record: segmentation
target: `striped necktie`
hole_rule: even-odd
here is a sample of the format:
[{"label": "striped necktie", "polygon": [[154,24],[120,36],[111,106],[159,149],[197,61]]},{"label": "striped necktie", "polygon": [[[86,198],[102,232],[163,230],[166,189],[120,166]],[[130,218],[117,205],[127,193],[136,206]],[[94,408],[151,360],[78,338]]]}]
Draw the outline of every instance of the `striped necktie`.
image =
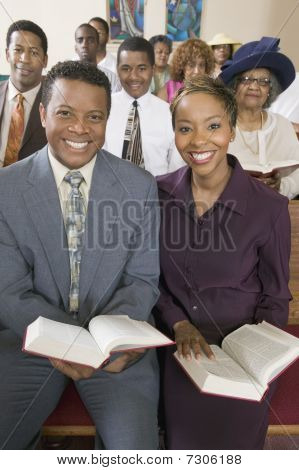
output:
[{"label": "striped necktie", "polygon": [[130,110],[127,123],[125,132],[122,156],[123,159],[128,160],[142,168],[144,168],[144,161],[142,151],[142,145],[139,114],[137,107],[138,107],[138,103],[135,99]]},{"label": "striped necktie", "polygon": [[85,221],[86,211],[84,200],[79,188],[84,179],[80,171],[67,172],[69,173],[63,179],[71,185],[71,188],[66,205],[65,214],[65,224],[67,236],[70,262],[71,282],[69,296],[69,308],[73,315],[76,315],[79,309],[79,290],[80,268],[81,258],[84,240]]},{"label": "striped necktie", "polygon": [[17,101],[15,106],[12,112],[8,136],[7,144],[4,161],[4,166],[10,165],[18,160],[18,154],[20,149],[24,131],[24,99],[23,95],[19,93],[17,96]]}]

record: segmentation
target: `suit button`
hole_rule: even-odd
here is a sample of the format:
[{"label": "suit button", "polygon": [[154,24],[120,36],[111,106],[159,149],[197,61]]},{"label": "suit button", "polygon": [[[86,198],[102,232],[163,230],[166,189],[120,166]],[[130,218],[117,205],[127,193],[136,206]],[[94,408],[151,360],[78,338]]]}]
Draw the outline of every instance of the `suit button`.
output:
[{"label": "suit button", "polygon": [[193,307],[192,305],[192,310],[195,311],[199,308],[195,305]]}]

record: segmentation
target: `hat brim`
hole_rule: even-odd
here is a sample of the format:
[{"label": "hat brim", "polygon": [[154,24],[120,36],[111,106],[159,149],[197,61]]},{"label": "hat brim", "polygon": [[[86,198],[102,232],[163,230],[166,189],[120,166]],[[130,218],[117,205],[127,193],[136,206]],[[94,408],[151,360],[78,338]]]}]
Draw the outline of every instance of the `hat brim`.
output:
[{"label": "hat brim", "polygon": [[223,38],[223,40],[219,40],[207,42],[208,45],[211,46],[221,45],[225,44],[232,45],[241,45],[241,42],[232,40],[233,39],[227,39]]},{"label": "hat brim", "polygon": [[277,52],[270,52],[264,53],[254,54],[238,61],[234,62],[226,68],[224,63],[224,69],[219,76],[227,85],[233,78],[233,77],[248,70],[251,70],[257,68],[268,68],[272,72],[273,72],[281,86],[283,92],[294,80],[296,75],[296,72],[293,64],[288,57],[281,53]]}]

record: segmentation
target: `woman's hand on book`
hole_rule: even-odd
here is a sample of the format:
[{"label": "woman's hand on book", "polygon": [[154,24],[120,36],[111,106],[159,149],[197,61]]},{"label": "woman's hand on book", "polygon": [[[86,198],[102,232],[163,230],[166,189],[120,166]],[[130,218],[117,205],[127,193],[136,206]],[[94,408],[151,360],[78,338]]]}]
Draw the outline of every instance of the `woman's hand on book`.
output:
[{"label": "woman's hand on book", "polygon": [[49,359],[53,367],[58,370],[65,375],[69,377],[74,381],[82,379],[86,379],[90,377],[94,373],[95,369],[89,366],[77,364],[70,363],[57,359]]},{"label": "woman's hand on book", "polygon": [[175,340],[177,345],[177,349],[179,356],[182,356],[186,359],[191,360],[191,352],[192,350],[196,359],[200,359],[203,352],[208,357],[211,359],[215,357],[210,347],[201,334],[198,329],[187,320],[183,320],[176,323],[173,327],[175,334]]},{"label": "woman's hand on book", "polygon": [[122,354],[113,361],[111,362],[105,367],[102,369],[108,372],[114,373],[118,373],[127,368],[140,359],[142,355],[146,352],[146,349],[135,349],[137,350],[127,351]]}]

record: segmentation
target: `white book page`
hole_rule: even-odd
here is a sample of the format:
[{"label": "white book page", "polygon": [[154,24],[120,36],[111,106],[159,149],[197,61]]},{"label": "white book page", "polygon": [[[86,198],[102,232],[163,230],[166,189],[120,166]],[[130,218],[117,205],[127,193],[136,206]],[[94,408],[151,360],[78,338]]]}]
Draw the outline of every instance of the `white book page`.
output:
[{"label": "white book page", "polygon": [[297,160],[282,160],[280,161],[274,161],[272,162],[270,161],[264,164],[258,163],[252,163],[246,162],[243,166],[245,170],[250,171],[260,171],[266,173],[278,168],[283,168],[291,166],[299,166],[299,161]]},{"label": "white book page", "polygon": [[156,330],[146,322],[134,320],[125,315],[100,315],[93,318],[89,324],[89,330],[101,350],[107,355],[113,349],[118,350],[127,349],[131,347],[158,345],[166,344],[170,342],[163,334]]},{"label": "white book page", "polygon": [[273,339],[275,341],[279,341],[288,345],[295,349],[299,352],[299,338],[296,337],[291,334],[286,332],[275,326],[265,321],[264,321],[260,323],[252,326],[253,327],[268,337]]},{"label": "white book page", "polygon": [[237,363],[220,348],[215,345],[209,345],[215,356],[215,360],[209,360],[206,356],[202,356],[199,361],[204,368],[210,373],[217,376],[240,382],[246,382],[250,381],[250,377],[248,375],[238,363]]},{"label": "white book page", "polygon": [[97,367],[102,363],[102,356],[95,341],[87,330],[78,326],[65,324],[42,317],[40,317],[28,327],[24,346],[26,351],[38,353],[49,357],[53,357],[68,361],[91,365]]},{"label": "white book page", "polygon": [[281,342],[275,341],[275,342],[269,337],[259,332],[259,330],[254,328],[255,325],[244,325],[244,326],[232,333],[223,341],[222,346],[223,350],[242,366],[246,372],[252,376],[256,381],[265,386],[268,382],[269,378],[271,375],[271,369],[275,368],[275,363],[280,362],[281,365],[285,363],[284,359],[287,357],[290,350],[289,346]]},{"label": "white book page", "polygon": [[221,395],[258,400],[263,396],[265,389],[250,376],[233,360],[221,349],[215,345],[210,346],[215,356],[215,360],[210,360],[204,355],[197,361],[194,356],[189,360],[182,358],[178,358],[177,351],[175,355],[186,371],[197,385],[204,391]]}]

